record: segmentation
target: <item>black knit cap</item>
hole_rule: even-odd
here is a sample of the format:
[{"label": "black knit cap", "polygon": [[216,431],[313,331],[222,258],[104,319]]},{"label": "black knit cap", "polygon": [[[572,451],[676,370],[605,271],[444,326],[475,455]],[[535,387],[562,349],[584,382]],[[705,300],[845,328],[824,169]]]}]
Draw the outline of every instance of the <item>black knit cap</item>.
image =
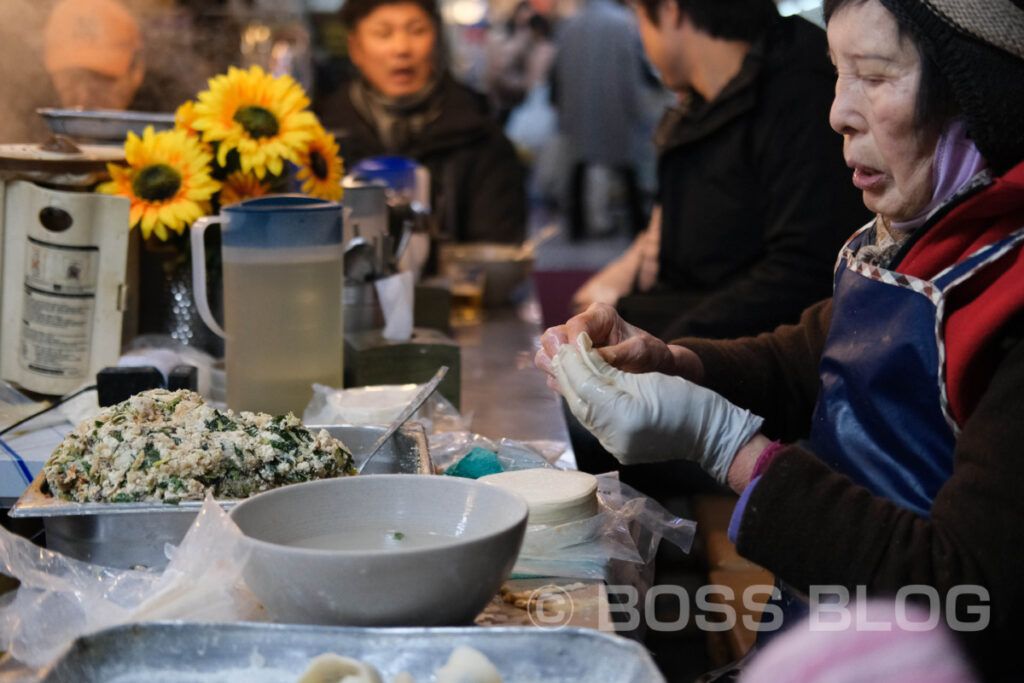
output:
[{"label": "black knit cap", "polygon": [[384,5],[409,3],[419,5],[432,19],[438,28],[443,24],[437,0],[346,0],[339,12],[339,16],[343,25],[350,30],[354,28],[356,24],[379,7]]},{"label": "black knit cap", "polygon": [[964,113],[969,135],[996,175],[1001,174],[1024,160],[1024,0],[879,0],[913,34],[919,45],[936,64],[949,83],[959,109]]}]

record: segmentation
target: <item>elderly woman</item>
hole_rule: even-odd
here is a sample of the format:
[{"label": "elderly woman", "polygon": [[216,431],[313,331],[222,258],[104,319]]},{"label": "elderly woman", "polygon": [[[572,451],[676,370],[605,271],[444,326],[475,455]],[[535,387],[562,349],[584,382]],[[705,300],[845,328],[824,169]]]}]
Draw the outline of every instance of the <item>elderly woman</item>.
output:
[{"label": "elderly woman", "polygon": [[430,170],[433,214],[444,237],[464,241],[516,242],[524,238],[526,221],[524,171],[511,143],[486,113],[484,98],[456,82],[445,67],[441,20],[435,0],[347,0],[341,11],[342,21],[348,29],[349,55],[359,75],[316,107],[324,125],[339,134],[340,153],[349,165],[371,156],[398,155],[414,159]]},{"label": "elderly woman", "polygon": [[684,339],[668,345],[620,320],[609,307],[596,306],[545,334],[536,360],[582,422],[624,463],[690,458],[741,495],[729,529],[740,553],[766,567],[792,588],[813,595],[813,586],[844,586],[852,597],[933,591],[981,672],[998,677],[1014,670],[1024,589],[1024,326],[1024,6],[1013,0],[825,0],[828,40],[838,77],[830,124],[844,139],[844,155],[865,203],[878,217],[851,237],[837,260],[833,297],[806,310],[800,323],[752,338],[724,341]]}]

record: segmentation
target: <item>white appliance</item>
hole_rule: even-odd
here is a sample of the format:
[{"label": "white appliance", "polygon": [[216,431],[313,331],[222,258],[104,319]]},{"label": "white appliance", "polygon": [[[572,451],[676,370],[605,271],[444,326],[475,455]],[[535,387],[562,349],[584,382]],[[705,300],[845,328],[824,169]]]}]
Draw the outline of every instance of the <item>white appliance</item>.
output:
[{"label": "white appliance", "polygon": [[125,280],[128,240],[130,201],[126,198],[92,192],[92,187],[106,176],[106,162],[124,160],[122,147],[86,146],[49,150],[33,145],[0,145],[0,358],[0,378],[38,394],[61,395],[95,379],[96,373],[105,366],[116,364],[120,354],[122,319],[125,302]]}]

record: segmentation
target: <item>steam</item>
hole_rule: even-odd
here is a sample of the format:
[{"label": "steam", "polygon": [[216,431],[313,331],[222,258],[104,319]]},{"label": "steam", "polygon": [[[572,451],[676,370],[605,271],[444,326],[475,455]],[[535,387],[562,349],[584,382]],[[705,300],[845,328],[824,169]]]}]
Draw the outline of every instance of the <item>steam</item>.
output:
[{"label": "steam", "polygon": [[[172,112],[183,102],[205,88],[210,77],[239,62],[239,45],[236,36],[240,36],[244,10],[235,0],[229,3],[232,9],[225,10],[219,3],[189,2],[189,9],[162,0],[119,0],[135,15],[143,35],[142,55],[146,65],[145,76],[129,108],[144,111]],[[43,31],[50,13],[58,0],[0,0],[0,143],[40,143],[50,139],[50,132],[35,109],[62,106],[51,78],[45,68]]]},{"label": "steam", "polygon": [[[309,92],[312,82],[308,35],[300,17],[303,5],[299,0],[231,0],[215,3],[204,0],[183,0],[175,4],[162,0],[118,0],[136,16],[143,38],[142,56],[146,67],[143,81],[128,108],[141,111],[173,112],[182,103],[206,88],[208,79],[233,65],[246,66],[255,62],[271,68],[277,59]],[[0,0],[0,143],[45,143],[51,134],[36,109],[62,106],[52,79],[45,68],[43,31],[56,0]],[[254,28],[263,29],[269,34],[247,54],[240,39]],[[275,55],[286,47],[287,60]],[[337,0],[316,0],[321,4],[336,4]]]},{"label": "steam", "polygon": [[0,143],[29,142],[42,142],[48,138],[48,128],[35,112],[35,108],[60,106],[56,92],[43,64],[43,28],[54,0],[0,0]]}]

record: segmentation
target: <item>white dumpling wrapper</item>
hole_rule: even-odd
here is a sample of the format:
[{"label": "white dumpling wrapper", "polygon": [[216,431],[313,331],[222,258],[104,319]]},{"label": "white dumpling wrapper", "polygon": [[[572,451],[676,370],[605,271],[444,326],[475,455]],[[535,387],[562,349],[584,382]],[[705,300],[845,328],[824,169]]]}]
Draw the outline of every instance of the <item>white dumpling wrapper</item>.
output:
[{"label": "white dumpling wrapper", "polygon": [[435,683],[501,683],[502,679],[496,667],[483,653],[467,646],[459,646],[453,652],[446,664],[435,673]]},{"label": "white dumpling wrapper", "polygon": [[312,659],[303,675],[298,679],[298,683],[382,683],[382,679],[376,669],[363,661],[339,655],[335,653],[324,653]]},{"label": "white dumpling wrapper", "polygon": [[597,495],[598,484],[595,476],[586,472],[548,468],[534,468],[502,472],[483,476],[478,481],[499,487],[517,494],[527,501],[529,513],[528,525],[559,525],[590,518],[599,512],[599,503]]}]

